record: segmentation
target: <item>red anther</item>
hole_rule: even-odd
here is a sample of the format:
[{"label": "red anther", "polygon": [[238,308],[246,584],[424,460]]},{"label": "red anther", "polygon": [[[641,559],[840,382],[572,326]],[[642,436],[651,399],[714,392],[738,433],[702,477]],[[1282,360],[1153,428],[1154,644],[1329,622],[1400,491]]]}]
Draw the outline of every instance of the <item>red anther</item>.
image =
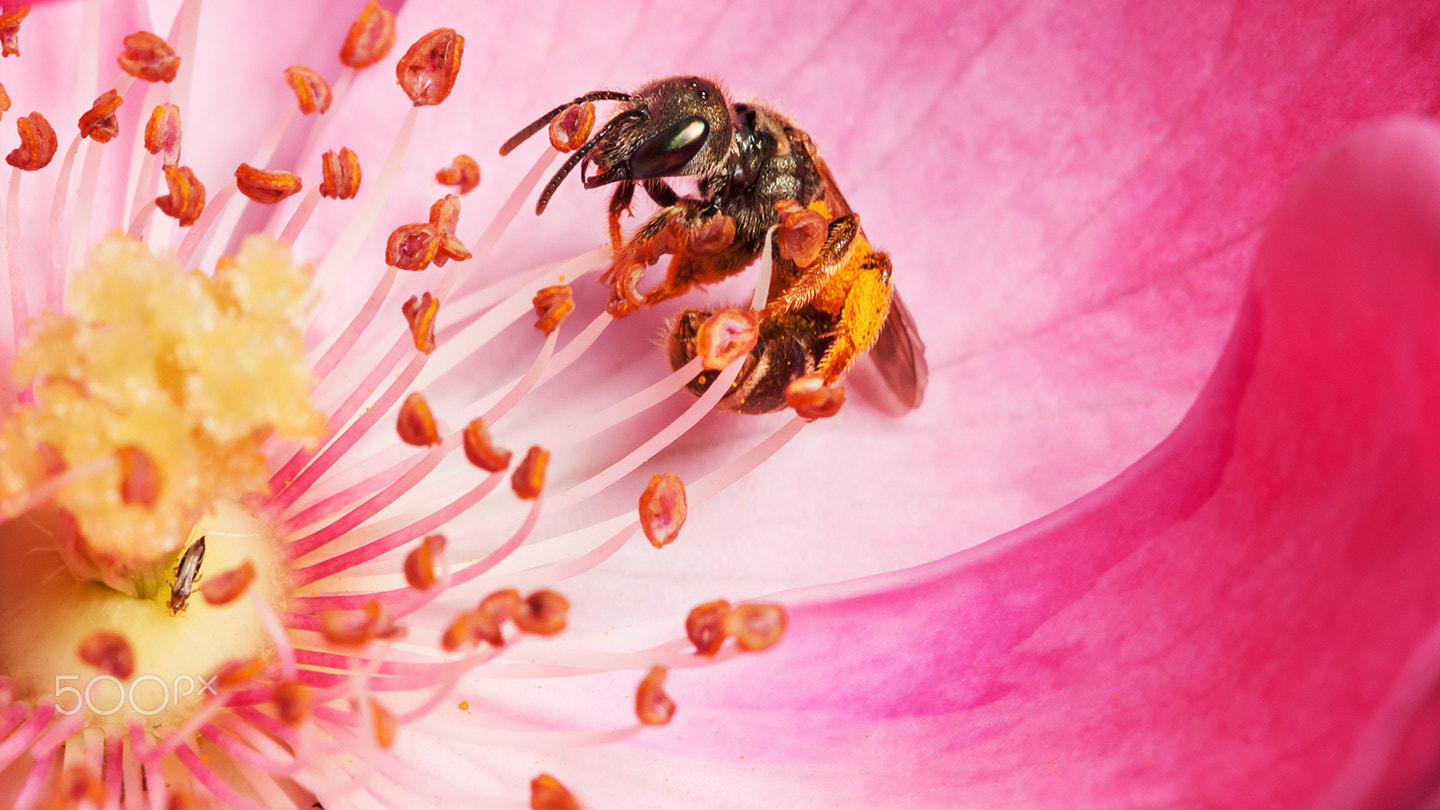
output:
[{"label": "red anther", "polygon": [[636,697],[636,714],[642,724],[655,726],[667,724],[673,717],[676,706],[663,690],[662,685],[668,673],[666,667],[654,666],[638,686]]},{"label": "red anther", "polygon": [[277,203],[301,191],[302,183],[299,177],[289,172],[277,170],[262,170],[243,163],[235,171],[237,187],[242,194],[253,201],[267,205]]},{"label": "red anther", "polygon": [[34,112],[16,120],[21,145],[7,154],[6,162],[13,167],[26,171],[34,171],[42,169],[50,163],[58,149],[56,134],[51,126],[41,113]]},{"label": "red anther", "polygon": [[413,223],[401,226],[393,231],[388,238],[385,259],[387,264],[406,271],[420,271],[426,269],[434,260],[440,245],[440,235],[434,226],[428,223]]},{"label": "red anther", "polygon": [[827,418],[835,415],[839,412],[845,401],[844,389],[840,386],[826,386],[823,373],[816,372],[796,378],[786,388],[785,395],[787,403],[800,417],[812,421],[819,418]]},{"label": "red anther", "polygon": [[106,792],[103,781],[94,772],[84,765],[77,765],[65,769],[53,789],[49,806],[69,808],[87,806],[99,807],[105,802]]},{"label": "red anther", "polygon": [[161,485],[159,470],[148,453],[133,444],[120,447],[116,452],[120,470],[120,485],[119,492],[122,503],[129,505],[140,505],[148,508],[153,507],[158,498]]},{"label": "red anther", "polygon": [[569,608],[569,601],[560,594],[552,590],[544,589],[531,594],[514,606],[512,618],[518,630],[527,634],[543,636],[549,636],[557,634],[566,628]]},{"label": "red anther", "polygon": [[407,583],[414,589],[424,591],[432,587],[437,580],[436,571],[437,565],[442,563],[442,555],[447,542],[443,535],[436,534],[424,536],[419,546],[407,554],[404,564],[404,572]]},{"label": "red anther", "polygon": [[296,96],[300,111],[306,115],[318,112],[322,114],[328,111],[333,98],[331,90],[327,82],[315,71],[303,65],[296,65],[287,68],[284,73],[285,78]]},{"label": "red anther", "polygon": [[163,153],[163,164],[168,167],[178,165],[181,145],[181,122],[179,109],[176,105],[167,103],[157,106],[153,111],[145,127],[144,144],[147,151],[153,155]]},{"label": "red anther", "polygon": [[702,358],[702,367],[708,370],[719,370],[744,357],[752,350],[758,340],[759,320],[753,311],[733,308],[717,310],[698,330],[695,340],[696,351]]},{"label": "red anther", "polygon": [[686,620],[686,632],[689,639],[695,646],[697,655],[712,657],[718,652],[727,636],[724,626],[724,620],[731,610],[730,602],[722,599],[703,604],[692,609]]},{"label": "red anther", "polygon": [[40,464],[45,476],[54,476],[63,473],[68,467],[60,450],[54,444],[44,441],[37,441],[34,448],[36,457]]},{"label": "red anther", "polygon": [[0,12],[0,56],[7,57],[20,54],[18,39],[20,25],[30,11],[30,5],[22,5]]},{"label": "red anther", "polygon": [[474,634],[471,629],[475,621],[473,611],[462,611],[442,633],[441,640],[441,648],[446,652],[453,652],[474,641]]},{"label": "red anther", "polygon": [[661,548],[675,540],[687,517],[687,505],[684,485],[680,478],[672,473],[667,472],[653,476],[639,499],[639,513],[641,526],[649,542],[656,548]]},{"label": "red anther", "polygon": [[79,659],[102,672],[123,680],[130,678],[134,671],[134,653],[127,639],[118,633],[110,631],[98,631],[82,639],[77,652]]},{"label": "red anther", "polygon": [[261,655],[248,659],[238,659],[230,661],[224,664],[214,672],[216,685],[220,689],[226,689],[249,683],[265,669],[265,659]]},{"label": "red anther", "polygon": [[115,89],[110,89],[97,98],[90,109],[79,118],[78,125],[81,136],[90,138],[101,144],[107,143],[119,134],[119,126],[115,113],[124,101]]},{"label": "red anther", "polygon": [[451,165],[436,172],[436,181],[444,185],[458,186],[458,190],[461,195],[467,194],[479,185],[481,177],[480,165],[472,158],[462,153],[454,158]]},{"label": "red anther", "polygon": [[420,296],[413,296],[402,305],[402,312],[407,321],[416,349],[428,355],[433,352],[436,347],[434,331],[439,302],[431,293],[425,292]]},{"label": "red anther", "polygon": [[372,696],[368,702],[374,729],[376,743],[383,749],[389,749],[394,742],[397,729],[397,722],[395,716]]},{"label": "red anther", "polygon": [[174,50],[160,37],[150,32],[140,31],[126,36],[123,40],[124,50],[119,56],[117,60],[122,70],[131,76],[144,81],[170,83],[176,78],[181,60]]},{"label": "red anther", "polygon": [[374,639],[395,638],[403,634],[403,629],[395,625],[384,606],[376,600],[372,599],[367,601],[362,611],[349,611],[333,610],[323,611],[320,615],[321,634],[331,643],[341,646],[360,646]]},{"label": "red anther", "polygon": [[377,0],[371,0],[361,12],[348,31],[340,52],[340,62],[357,70],[362,69],[382,60],[394,45],[396,37],[394,13],[381,7]]},{"label": "red anther", "polygon": [[361,181],[361,168],[356,154],[347,147],[342,147],[338,153],[332,150],[325,152],[322,156],[322,180],[319,191],[323,197],[339,199],[352,199],[357,195]]},{"label": "red anther", "polygon": [[272,691],[272,698],[275,704],[279,718],[289,726],[297,726],[310,717],[313,700],[310,687],[300,681],[286,680],[276,684]]},{"label": "red anther", "polygon": [[552,776],[548,774],[543,773],[531,781],[531,791],[530,806],[531,810],[580,810],[580,805],[567,788]]},{"label": "red anther", "polygon": [[550,452],[537,446],[532,446],[524,459],[517,467],[512,476],[512,489],[519,498],[529,500],[537,499],[543,490],[546,469]]},{"label": "red anther", "polygon": [[397,64],[396,73],[398,82],[414,106],[431,106],[441,104],[451,93],[460,68],[465,39],[450,28],[441,28],[427,33],[411,46]]},{"label": "red anther", "polygon": [[439,237],[434,263],[441,267],[450,259],[461,261],[468,260],[472,254],[454,234],[457,225],[461,207],[460,197],[454,195],[448,195],[432,204],[429,214],[429,224],[434,227]]},{"label": "red anther", "polygon": [[700,255],[713,255],[725,249],[733,243],[736,231],[736,224],[733,218],[726,215],[714,218],[698,228],[686,233],[684,239],[685,249],[692,253]]},{"label": "red anther", "polygon": [[8,111],[11,107],[11,100],[4,88],[3,85],[0,85],[0,115]]},{"label": "red anther", "polygon": [[548,132],[551,146],[559,152],[571,152],[583,145],[589,137],[595,121],[595,108],[592,102],[587,101],[579,104],[572,104],[550,122]]},{"label": "red anther", "polygon": [[243,595],[255,578],[256,570],[253,562],[247,559],[241,566],[214,576],[208,577],[201,588],[202,595],[207,603],[216,606],[228,604]]},{"label": "red anther", "polygon": [[558,285],[541,289],[531,300],[537,316],[535,328],[548,336],[555,331],[558,327],[574,310],[573,294],[571,288],[565,285]]},{"label": "red anther", "polygon": [[775,237],[776,245],[781,258],[792,262],[800,267],[806,267],[814,263],[818,258],[828,233],[828,220],[820,212],[801,206],[793,200],[787,200],[775,204],[775,209],[782,217]]},{"label": "red anther", "polygon": [[482,599],[477,608],[472,614],[474,621],[470,629],[474,639],[484,641],[496,647],[504,646],[504,638],[501,630],[504,623],[512,619],[521,612],[523,603],[518,590],[510,588],[493,592]]},{"label": "red anther", "polygon": [[425,447],[438,445],[441,441],[433,414],[423,394],[417,391],[409,394],[401,405],[397,421],[397,431],[402,441],[412,446]]},{"label": "red anther", "polygon": [[501,472],[508,468],[512,457],[512,452],[495,445],[487,427],[481,419],[477,418],[467,424],[462,436],[464,449],[467,460],[476,467],[491,473]]},{"label": "red anther", "polygon": [[723,629],[726,635],[734,637],[740,650],[750,652],[764,650],[778,642],[782,636],[787,626],[787,615],[783,607],[777,604],[740,604],[725,615],[723,622]]},{"label": "red anther", "polygon": [[163,169],[169,193],[155,200],[156,206],[161,212],[178,220],[181,226],[186,227],[193,225],[200,217],[206,203],[206,189],[189,167],[173,167],[166,165]]}]

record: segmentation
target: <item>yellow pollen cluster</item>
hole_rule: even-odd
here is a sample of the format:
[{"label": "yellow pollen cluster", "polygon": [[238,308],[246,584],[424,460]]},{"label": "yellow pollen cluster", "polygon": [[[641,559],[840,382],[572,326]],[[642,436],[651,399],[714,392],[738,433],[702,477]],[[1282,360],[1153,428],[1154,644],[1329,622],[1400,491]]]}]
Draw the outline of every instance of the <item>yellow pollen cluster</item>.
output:
[{"label": "yellow pollen cluster", "polygon": [[318,437],[325,431],[325,417],[309,405],[314,378],[305,356],[301,329],[310,293],[308,268],[295,268],[286,247],[262,237],[247,238],[237,256],[222,261],[212,276],[182,270],[173,258],[152,255],[145,245],[117,234],[99,242],[87,269],[73,278],[64,313],[43,315],[18,353],[12,371],[14,383],[31,391],[34,400],[11,410],[0,427],[0,498],[13,499],[60,471],[85,471],[59,490],[52,502],[75,518],[75,538],[57,537],[63,557],[78,577],[100,580],[123,592],[136,593],[135,582],[165,562],[187,539],[195,522],[212,503],[265,490],[268,479],[259,443],[272,434],[290,438]]}]

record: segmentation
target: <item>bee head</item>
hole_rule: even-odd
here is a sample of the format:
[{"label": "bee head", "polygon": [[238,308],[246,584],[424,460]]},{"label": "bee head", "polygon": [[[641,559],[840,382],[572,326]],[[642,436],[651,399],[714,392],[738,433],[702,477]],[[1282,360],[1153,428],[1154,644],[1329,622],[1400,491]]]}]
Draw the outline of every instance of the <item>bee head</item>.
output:
[{"label": "bee head", "polygon": [[676,176],[706,176],[722,168],[731,143],[732,127],[729,109],[724,94],[715,83],[698,77],[670,77],[640,87],[625,106],[595,138],[582,170],[585,188],[594,188],[620,181],[633,181]]}]

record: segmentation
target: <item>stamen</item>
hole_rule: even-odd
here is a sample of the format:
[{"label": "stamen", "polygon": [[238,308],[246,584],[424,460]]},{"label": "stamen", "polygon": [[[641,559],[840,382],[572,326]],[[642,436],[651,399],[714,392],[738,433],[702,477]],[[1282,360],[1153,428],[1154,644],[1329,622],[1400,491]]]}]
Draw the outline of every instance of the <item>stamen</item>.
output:
[{"label": "stamen", "polygon": [[429,214],[429,222],[435,229],[440,238],[434,263],[439,266],[444,266],[448,260],[464,261],[470,259],[472,255],[455,235],[461,208],[461,201],[457,195],[448,195],[432,204]]},{"label": "stamen", "polygon": [[394,13],[380,6],[378,0],[370,0],[347,32],[339,57],[342,63],[357,70],[365,68],[382,60],[393,46],[396,35]]},{"label": "stamen", "polygon": [[414,43],[399,61],[396,68],[397,80],[414,106],[433,106],[442,103],[452,91],[461,63],[465,39],[450,28],[441,28],[427,33]]},{"label": "stamen", "polygon": [[262,170],[243,163],[235,170],[236,184],[240,193],[253,201],[267,205],[277,203],[299,192],[303,185],[298,176],[286,171],[276,170]]},{"label": "stamen", "polygon": [[437,534],[424,536],[418,547],[407,554],[404,565],[404,572],[407,583],[414,589],[422,591],[429,590],[437,582],[436,567],[444,568],[442,556],[447,544],[445,536]]},{"label": "stamen", "polygon": [[808,267],[818,259],[826,238],[828,222],[825,216],[818,211],[801,206],[795,200],[787,200],[775,204],[775,209],[782,218],[775,236],[775,243],[781,258],[792,262],[801,267]]},{"label": "stamen", "polygon": [[151,155],[161,155],[165,166],[177,166],[180,155],[182,130],[179,107],[169,103],[156,106],[147,122],[144,133],[144,147]]},{"label": "stamen", "polygon": [[512,477],[512,487],[517,497],[528,500],[538,498],[543,490],[545,474],[549,458],[549,452],[537,446],[531,446],[525,458],[516,469]]},{"label": "stamen", "polygon": [[370,697],[369,701],[370,717],[374,727],[375,740],[382,749],[390,748],[396,737],[397,724],[395,716],[375,699]]},{"label": "stamen", "polygon": [[552,776],[543,772],[531,781],[531,793],[530,806],[531,810],[581,810],[580,805],[567,788]]},{"label": "stamen", "polygon": [[551,146],[558,152],[564,153],[573,151],[583,145],[589,137],[596,118],[594,104],[588,100],[577,104],[572,104],[550,121],[548,134]]},{"label": "stamen", "polygon": [[21,144],[7,155],[6,162],[11,166],[24,171],[36,171],[44,168],[50,163],[58,149],[58,142],[54,130],[42,114],[38,112],[33,112],[26,116],[16,120]]},{"label": "stamen", "polygon": [[726,635],[733,636],[736,640],[737,647],[743,651],[752,652],[764,650],[778,642],[787,627],[787,616],[783,607],[777,604],[741,604],[726,614],[723,623],[723,629]]},{"label": "stamen", "polygon": [[708,318],[698,331],[695,341],[696,352],[702,359],[702,366],[709,371],[723,369],[748,355],[758,341],[759,321],[755,313],[748,310],[730,308],[718,310]]},{"label": "stamen", "polygon": [[684,485],[680,478],[672,473],[667,472],[652,477],[639,500],[639,512],[641,525],[646,537],[654,547],[661,548],[676,540],[687,515],[687,508]]},{"label": "stamen", "polygon": [[96,99],[91,108],[79,118],[78,127],[82,138],[90,138],[101,144],[107,143],[119,134],[119,128],[116,112],[124,101],[115,89],[110,89]]},{"label": "stamen", "polygon": [[425,292],[420,296],[413,296],[402,305],[402,312],[409,326],[416,349],[427,355],[433,352],[436,347],[435,335],[436,319],[438,312],[439,302],[430,292]]},{"label": "stamen", "polygon": [[357,195],[361,182],[361,167],[356,154],[347,147],[342,147],[338,153],[333,150],[326,151],[322,156],[322,180],[319,193],[324,197],[336,199],[352,199]]},{"label": "stamen", "polygon": [[209,578],[202,586],[201,590],[205,601],[209,604],[218,606],[230,603],[245,593],[257,575],[253,562],[247,559],[242,565],[234,569]]},{"label": "stamen", "polygon": [[464,195],[478,187],[481,179],[481,170],[479,164],[468,155],[462,154],[454,158],[451,165],[436,172],[436,181],[443,185],[457,186],[459,194]]},{"label": "stamen", "polygon": [[116,60],[124,72],[131,76],[144,81],[169,83],[174,81],[178,73],[181,61],[173,48],[160,37],[150,32],[140,31],[126,36],[122,41],[125,49]]},{"label": "stamen", "polygon": [[441,441],[434,416],[423,394],[417,391],[409,394],[404,401],[399,411],[397,422],[397,432],[402,441],[413,446],[422,447],[439,445]]},{"label": "stamen", "polygon": [[385,260],[387,265],[406,271],[417,272],[428,268],[435,258],[440,246],[439,236],[434,227],[428,223],[412,223],[396,228],[390,235],[387,242]]},{"label": "stamen", "polygon": [[667,724],[673,717],[676,708],[674,703],[663,690],[663,683],[668,673],[666,667],[654,666],[638,686],[636,697],[636,715],[642,724],[654,726]]},{"label": "stamen", "polygon": [[4,112],[8,112],[11,107],[11,100],[4,88],[3,85],[0,85],[0,115],[3,115]]},{"label": "stamen", "polygon": [[285,78],[296,96],[300,111],[305,115],[327,112],[333,100],[332,92],[327,82],[317,73],[308,67],[298,65],[287,68],[284,73]]},{"label": "stamen", "polygon": [[81,660],[104,673],[123,680],[129,679],[134,672],[134,653],[127,639],[120,634],[110,631],[98,631],[82,639],[77,654]]},{"label": "stamen", "polygon": [[[206,189],[189,167],[174,167],[166,165],[163,169],[169,194],[154,199],[154,205],[163,213],[176,219],[181,227],[191,227],[198,221],[205,209],[206,199]],[[144,211],[137,213],[137,220],[141,217]]]},{"label": "stamen", "polygon": [[121,501],[128,505],[138,504],[148,508],[153,507],[159,496],[161,486],[159,469],[149,454],[134,444],[117,448],[116,455],[121,473],[120,492]]},{"label": "stamen", "polygon": [[785,393],[787,404],[796,411],[797,415],[808,421],[835,416],[839,412],[845,401],[844,389],[839,386],[827,386],[823,373],[816,372],[795,379],[787,387]]},{"label": "stamen", "polygon": [[473,465],[487,472],[498,473],[508,469],[512,456],[512,451],[496,446],[484,421],[479,417],[468,423],[463,433],[463,446],[467,460]]},{"label": "stamen", "polygon": [[534,328],[549,336],[574,310],[573,290],[567,285],[558,285],[544,288],[537,292],[533,300],[534,309],[538,318]]},{"label": "stamen", "polygon": [[688,615],[686,621],[686,635],[695,646],[697,656],[714,657],[720,649],[728,635],[724,627],[724,620],[731,610],[731,604],[726,600],[722,599],[696,606]]},{"label": "stamen", "polygon": [[277,684],[272,691],[272,696],[279,718],[290,727],[298,726],[310,717],[312,706],[311,688],[302,682],[287,679]]},{"label": "stamen", "polygon": [[568,600],[558,593],[548,589],[544,589],[531,594],[514,606],[512,618],[516,626],[520,631],[530,635],[549,636],[562,632],[567,627],[569,604]]},{"label": "stamen", "polygon": [[30,6],[25,4],[0,13],[0,57],[19,56],[20,52],[18,42],[18,37],[20,25],[30,11]]}]

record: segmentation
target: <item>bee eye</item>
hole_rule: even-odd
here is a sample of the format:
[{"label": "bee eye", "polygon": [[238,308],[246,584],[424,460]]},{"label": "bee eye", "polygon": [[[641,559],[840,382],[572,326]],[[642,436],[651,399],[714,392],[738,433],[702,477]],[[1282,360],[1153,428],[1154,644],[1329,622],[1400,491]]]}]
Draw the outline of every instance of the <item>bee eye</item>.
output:
[{"label": "bee eye", "polygon": [[631,156],[630,163],[631,176],[636,179],[647,179],[674,175],[687,164],[703,147],[708,136],[708,124],[700,117],[692,117],[669,127],[642,143]]}]

